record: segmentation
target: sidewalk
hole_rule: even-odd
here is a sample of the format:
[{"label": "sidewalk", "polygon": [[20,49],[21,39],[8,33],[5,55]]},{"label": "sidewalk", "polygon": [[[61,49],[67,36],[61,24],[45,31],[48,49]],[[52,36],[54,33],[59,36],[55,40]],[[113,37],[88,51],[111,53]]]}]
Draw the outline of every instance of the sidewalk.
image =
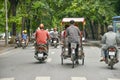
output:
[{"label": "sidewalk", "polygon": [[6,51],[8,51],[12,49],[14,49],[13,45],[8,44],[8,46],[5,46],[5,41],[4,40],[0,40],[0,54]]}]

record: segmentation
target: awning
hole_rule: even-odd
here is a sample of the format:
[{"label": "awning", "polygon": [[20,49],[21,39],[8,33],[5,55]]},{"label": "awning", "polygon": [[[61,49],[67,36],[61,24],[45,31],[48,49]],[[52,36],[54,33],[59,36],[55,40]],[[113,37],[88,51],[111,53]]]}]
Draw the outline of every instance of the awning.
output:
[{"label": "awning", "polygon": [[69,21],[74,20],[76,22],[84,22],[85,19],[83,18],[64,18],[63,17],[62,22],[71,22]]}]

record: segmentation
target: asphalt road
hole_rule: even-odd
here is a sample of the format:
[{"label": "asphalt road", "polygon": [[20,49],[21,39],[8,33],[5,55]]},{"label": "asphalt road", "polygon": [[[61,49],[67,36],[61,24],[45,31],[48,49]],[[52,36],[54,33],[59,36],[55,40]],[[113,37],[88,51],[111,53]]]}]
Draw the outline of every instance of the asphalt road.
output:
[{"label": "asphalt road", "polygon": [[75,65],[75,67],[74,69],[70,68],[72,67],[72,64],[70,60],[69,59],[65,59],[64,61],[64,65],[61,65],[61,60],[60,56],[61,52],[61,48],[60,46],[56,49],[57,48],[50,47],[49,56],[45,63],[40,64],[34,57],[34,47],[32,46],[30,46],[25,49],[19,48],[4,52],[5,53],[0,54],[0,80],[120,80],[120,63],[119,63],[115,65],[113,70],[112,70],[103,62],[99,62],[100,58],[100,48],[96,47],[88,46],[84,46],[85,58],[85,64],[83,65],[81,65],[81,61],[79,61],[80,63],[79,65]]}]

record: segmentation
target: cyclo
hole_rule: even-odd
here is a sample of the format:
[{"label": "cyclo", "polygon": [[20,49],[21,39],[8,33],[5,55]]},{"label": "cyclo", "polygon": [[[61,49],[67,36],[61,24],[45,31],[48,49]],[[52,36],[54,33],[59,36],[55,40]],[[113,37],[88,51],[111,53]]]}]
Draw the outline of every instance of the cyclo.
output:
[{"label": "cyclo", "polygon": [[[65,59],[71,59],[72,63],[72,67],[73,69],[76,61],[76,58],[75,53],[76,55],[76,50],[75,49],[77,48],[77,44],[75,43],[71,43],[70,46],[71,44],[70,48],[68,48],[68,44],[67,40],[68,42],[67,38],[64,38],[62,46],[61,60],[61,64],[63,65],[64,58]],[[77,56],[79,60],[82,60],[82,65],[84,65],[84,58],[85,56],[83,50],[82,41],[82,37],[81,35],[81,39],[80,37],[81,41],[80,39],[81,45],[78,46],[78,55]],[[71,21],[69,20],[73,20],[77,23],[82,22],[84,22],[84,18],[63,18],[62,22],[64,26],[65,23],[68,24],[66,23]],[[69,53],[69,49],[71,49],[71,52],[69,56]]]}]

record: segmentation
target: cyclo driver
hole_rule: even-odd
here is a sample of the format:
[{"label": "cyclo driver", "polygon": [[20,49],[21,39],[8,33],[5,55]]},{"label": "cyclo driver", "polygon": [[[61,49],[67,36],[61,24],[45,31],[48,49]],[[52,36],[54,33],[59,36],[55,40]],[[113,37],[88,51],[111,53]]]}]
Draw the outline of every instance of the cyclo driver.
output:
[{"label": "cyclo driver", "polygon": [[75,50],[76,61],[77,65],[79,63],[78,60],[78,49],[81,43],[80,40],[81,36],[80,38],[80,31],[78,27],[74,26],[74,22],[75,24],[74,20],[72,20],[70,21],[70,25],[66,30],[66,37],[68,37],[68,48],[69,52],[68,50],[69,55],[71,55],[71,43],[77,43],[77,46]]}]

